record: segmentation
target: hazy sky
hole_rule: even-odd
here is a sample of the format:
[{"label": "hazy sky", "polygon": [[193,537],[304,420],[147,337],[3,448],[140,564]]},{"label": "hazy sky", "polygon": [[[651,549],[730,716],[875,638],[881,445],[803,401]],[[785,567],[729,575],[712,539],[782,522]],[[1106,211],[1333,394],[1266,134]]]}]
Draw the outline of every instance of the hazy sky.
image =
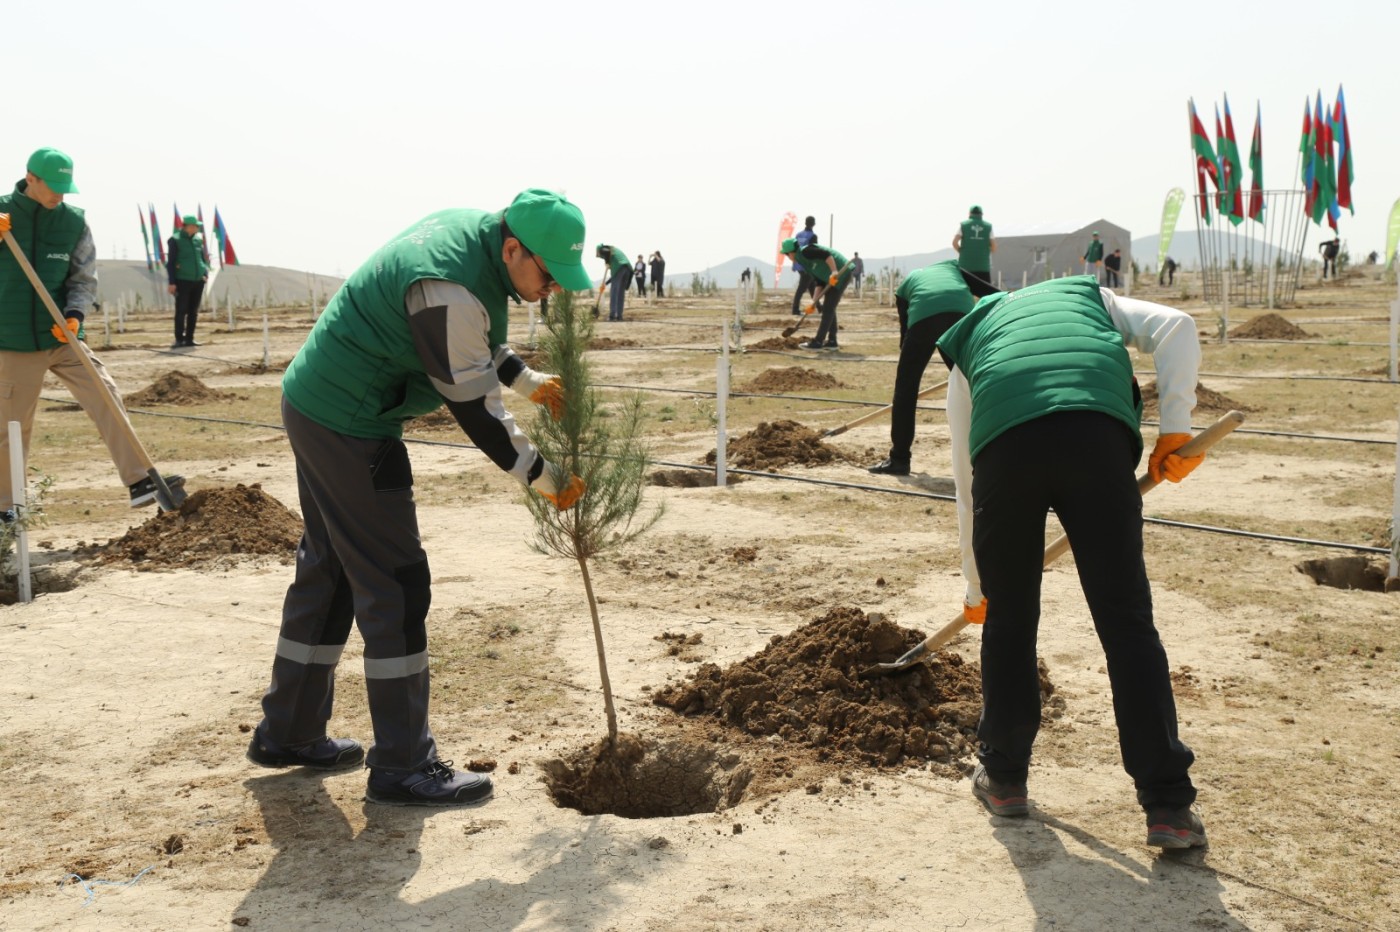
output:
[{"label": "hazy sky", "polygon": [[209,226],[217,202],[244,262],[347,275],[389,237],[429,212],[449,206],[501,208],[525,186],[562,188],[585,211],[590,245],[606,240],[634,256],[660,248],[673,272],[695,271],[745,253],[769,260],[783,213],[815,214],[823,242],[834,214],[834,246],[874,258],[946,248],[972,202],[1002,231],[1049,221],[1113,220],[1140,236],[1156,233],[1166,191],[1194,185],[1185,106],[1192,95],[1208,124],[1222,93],[1229,93],[1239,145],[1246,158],[1257,99],[1263,106],[1266,187],[1293,185],[1304,99],[1320,90],[1329,104],[1344,84],[1355,153],[1355,214],[1340,221],[1353,256],[1383,247],[1387,212],[1400,193],[1400,109],[1395,48],[1400,6],[1381,2],[1345,5],[1349,18],[1318,2],[1049,3],[1045,2],[669,3],[297,2],[156,3],[75,0],[61,12],[8,16],[0,163],[16,181],[31,150],[48,144],[68,151],[102,258],[143,256],[136,205],[153,202],[166,237],[174,201],[186,212],[202,203]]}]

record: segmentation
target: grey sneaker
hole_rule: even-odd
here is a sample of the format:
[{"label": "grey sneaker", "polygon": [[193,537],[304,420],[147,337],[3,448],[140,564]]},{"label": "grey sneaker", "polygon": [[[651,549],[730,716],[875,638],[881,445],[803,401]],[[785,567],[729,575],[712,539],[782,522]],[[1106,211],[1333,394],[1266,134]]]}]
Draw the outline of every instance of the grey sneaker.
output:
[{"label": "grey sneaker", "polygon": [[1148,811],[1146,815],[1148,830],[1146,845],[1167,849],[1182,849],[1207,846],[1207,840],[1204,825],[1199,816],[1188,807],[1176,808],[1156,808]]},{"label": "grey sneaker", "polygon": [[360,743],[352,739],[323,737],[308,744],[295,747],[284,747],[264,737],[260,728],[255,730],[246,754],[248,760],[263,767],[278,768],[297,766],[326,771],[347,769],[359,766],[364,760],[364,751]]},{"label": "grey sneaker", "polygon": [[992,778],[986,771],[984,766],[979,764],[974,772],[972,788],[973,795],[979,800],[990,813],[997,816],[1016,817],[1027,815],[1029,810],[1026,785],[1022,783],[1003,783]]},{"label": "grey sneaker", "polygon": [[454,771],[451,761],[434,760],[415,771],[392,770],[371,768],[365,798],[368,802],[405,806],[461,806],[478,804],[489,800],[493,794],[493,784],[488,775],[466,771]]}]

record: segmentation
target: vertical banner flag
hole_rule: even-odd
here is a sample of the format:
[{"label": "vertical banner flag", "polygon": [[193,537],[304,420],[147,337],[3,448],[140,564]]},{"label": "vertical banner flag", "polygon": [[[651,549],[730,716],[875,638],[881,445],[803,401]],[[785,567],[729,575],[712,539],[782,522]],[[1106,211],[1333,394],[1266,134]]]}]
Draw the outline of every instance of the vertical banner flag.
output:
[{"label": "vertical banner flag", "polygon": [[200,226],[200,239],[204,262],[209,265],[210,257],[207,234],[204,228],[204,220],[202,210],[202,203],[198,203],[196,215]]},{"label": "vertical banner flag", "polygon": [[148,202],[148,209],[152,235],[159,264],[164,267],[166,263],[166,259],[164,247],[164,243],[161,237],[155,211],[153,205]]},{"label": "vertical banner flag", "polygon": [[1314,203],[1317,197],[1317,190],[1314,160],[1315,145],[1313,139],[1313,129],[1311,121],[1311,103],[1305,96],[1304,118],[1299,146],[1301,161],[1301,171],[1300,178],[1305,194],[1304,214],[1308,216],[1312,216]]},{"label": "vertical banner flag", "polygon": [[1256,106],[1256,120],[1251,141],[1249,164],[1251,175],[1251,185],[1248,206],[1248,217],[1260,223],[1265,223],[1265,208],[1263,192],[1262,161],[1261,108],[1257,101]]},{"label": "vertical banner flag", "polygon": [[1329,165],[1331,161],[1330,128],[1328,122],[1323,119],[1320,89],[1314,103],[1313,126],[1315,184],[1319,193],[1313,203],[1312,218],[1313,222],[1320,226],[1324,217],[1330,217],[1330,208],[1334,196],[1335,184],[1334,178],[1330,176]]},{"label": "vertical banner flag", "polygon": [[1156,267],[1160,270],[1168,253],[1185,196],[1184,191],[1180,188],[1173,188],[1168,193],[1163,207],[1159,237],[1159,247]]},{"label": "vertical banner flag", "polygon": [[774,280],[774,288],[779,287],[782,269],[785,257],[780,248],[783,240],[792,237],[796,222],[796,215],[792,212],[787,212],[780,223],[778,238],[779,242],[779,250],[776,254]]},{"label": "vertical banner flag", "polygon": [[1206,184],[1207,175],[1219,188],[1219,170],[1215,154],[1194,106],[1194,100],[1188,101],[1192,147],[1196,155],[1196,161],[1200,215],[1208,225],[1210,221],[1210,208]]},{"label": "vertical banner flag", "polygon": [[1400,246],[1400,199],[1396,199],[1389,216],[1387,238],[1386,257],[1386,268],[1389,269],[1393,266],[1397,250]]},{"label": "vertical banner flag", "polygon": [[153,270],[154,266],[151,253],[150,240],[144,212],[138,204],[137,207],[141,225],[147,267],[149,271]]},{"label": "vertical banner flag", "polygon": [[214,218],[215,234],[219,244],[220,261],[223,266],[238,265],[239,262],[216,204],[214,211]]},{"label": "vertical banner flag", "polygon": [[1224,95],[1225,140],[1220,154],[1227,176],[1225,206],[1231,223],[1237,226],[1244,221],[1244,214],[1242,198],[1243,175],[1239,152],[1234,131],[1232,116],[1228,101],[1228,95]]},{"label": "vertical banner flag", "polygon": [[1354,209],[1352,205],[1351,186],[1354,179],[1350,136],[1342,86],[1339,86],[1334,118],[1334,133],[1339,147],[1337,162],[1337,202],[1340,207],[1346,207],[1354,216]]}]

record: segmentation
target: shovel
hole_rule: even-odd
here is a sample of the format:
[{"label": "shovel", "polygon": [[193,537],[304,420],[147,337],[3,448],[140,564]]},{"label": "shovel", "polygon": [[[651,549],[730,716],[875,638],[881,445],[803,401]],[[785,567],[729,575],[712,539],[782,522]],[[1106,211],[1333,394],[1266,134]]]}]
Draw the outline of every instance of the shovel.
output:
[{"label": "shovel", "polygon": [[[853,428],[864,424],[888,413],[893,409],[893,403],[864,415],[844,424],[826,431],[822,436],[828,438],[837,436]],[[920,392],[916,396],[916,400],[922,400],[943,389],[949,384],[947,379]]]},{"label": "shovel", "polygon": [[[160,475],[137,437],[126,416],[112,396],[105,390],[99,393],[109,408],[114,420],[127,432],[129,441],[136,450],[148,476],[155,486],[157,502],[161,511],[175,511],[188,496],[181,483],[171,487]],[[65,319],[10,232],[6,231],[3,236],[5,242],[60,329],[65,329]],[[67,342],[82,364],[95,385],[103,384],[100,376],[85,344],[70,332]]]},{"label": "shovel", "polygon": [[[927,654],[940,648],[956,637],[969,623],[960,612],[955,618],[938,631],[891,663],[878,663],[862,672],[861,677],[901,671],[918,663]],[[1203,453],[1243,423],[1244,415],[1238,411],[1230,411],[1179,449],[1176,454],[1188,457]],[[1044,549],[1043,566],[1048,566],[1070,548],[1067,535],[1062,535]],[[1144,473],[1138,480],[1139,492],[1145,494],[1160,484],[1150,478],[1150,474]]]}]

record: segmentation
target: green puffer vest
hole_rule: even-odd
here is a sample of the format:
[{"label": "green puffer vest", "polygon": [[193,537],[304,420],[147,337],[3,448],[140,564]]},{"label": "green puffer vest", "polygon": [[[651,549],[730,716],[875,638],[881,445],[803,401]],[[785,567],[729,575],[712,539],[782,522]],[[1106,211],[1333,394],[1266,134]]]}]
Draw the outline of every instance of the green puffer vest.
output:
[{"label": "green puffer vest", "polygon": [[895,295],[908,301],[907,325],[911,327],[920,321],[937,314],[955,312],[964,314],[972,310],[976,301],[958,268],[956,260],[947,260],[914,271],[900,283]]},{"label": "green puffer vest", "polygon": [[[66,307],[66,284],[72,255],[86,225],[83,210],[63,203],[51,211],[23,193],[28,183],[21,180],[11,194],[0,196],[0,213],[9,213],[11,220],[11,234],[61,311]],[[0,246],[0,350],[29,352],[51,349],[61,344],[51,334],[54,320],[8,247]]]},{"label": "green puffer vest", "polygon": [[960,267],[975,271],[989,271],[991,267],[991,258],[990,243],[993,235],[992,225],[978,218],[970,218],[961,222],[960,231],[961,236],[958,260]]},{"label": "green puffer vest", "polygon": [[501,214],[461,208],[436,212],[408,229],[374,254],[338,289],[285,373],[282,384],[285,399],[307,417],[328,428],[353,437],[376,439],[401,438],[403,422],[438,408],[444,400],[431,383],[414,345],[404,301],[409,287],[417,280],[432,279],[460,283],[480,301],[489,315],[491,352],[506,341],[508,297],[519,301],[501,259]]},{"label": "green puffer vest", "polygon": [[187,235],[182,228],[178,233],[170,238],[168,244],[174,254],[174,263],[168,265],[176,279],[180,281],[200,281],[205,279],[209,271],[209,266],[203,255],[203,241]]},{"label": "green puffer vest", "polygon": [[973,460],[987,443],[1014,426],[1052,413],[1079,410],[1100,411],[1121,420],[1134,434],[1136,455],[1141,456],[1140,401],[1133,387],[1133,372],[1123,338],[1113,324],[1093,276],[1073,276],[982,299],[972,311],[940,337],[938,348],[969,380],[973,401],[969,451]]}]

